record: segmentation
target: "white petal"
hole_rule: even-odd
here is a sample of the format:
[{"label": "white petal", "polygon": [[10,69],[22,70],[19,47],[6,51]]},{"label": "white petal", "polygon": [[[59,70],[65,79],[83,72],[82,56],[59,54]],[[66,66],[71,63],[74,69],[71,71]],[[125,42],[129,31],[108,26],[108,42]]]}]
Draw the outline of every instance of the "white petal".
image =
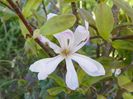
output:
[{"label": "white petal", "polygon": [[74,67],[71,59],[69,58],[67,58],[66,61],[66,66],[67,70],[66,77],[66,83],[69,88],[73,90],[76,90],[78,87],[79,86],[77,74]]},{"label": "white petal", "polygon": [[85,26],[88,31],[89,28],[89,24],[85,19]]},{"label": "white petal", "polygon": [[64,49],[69,47],[69,45],[70,47],[72,43],[73,45],[74,40],[74,36],[72,31],[68,29],[69,30],[66,30],[60,33],[54,35],[56,39],[57,39],[60,44],[61,47],[64,48]]},{"label": "white petal", "polygon": [[85,45],[87,42],[89,38],[89,31],[84,27],[80,25],[76,28],[74,35],[74,40],[75,38],[74,44],[75,52]]},{"label": "white petal", "polygon": [[91,76],[96,76],[105,75],[105,71],[102,65],[98,62],[90,58],[83,55],[77,54],[76,53],[72,55],[71,58],[77,62],[85,72]]},{"label": "white petal", "polygon": [[52,17],[57,16],[57,14],[51,13],[50,12],[47,16],[47,20],[51,19]]},{"label": "white petal", "polygon": [[58,65],[63,59],[63,56],[62,58],[59,54],[58,56],[51,58],[42,59],[37,61],[31,65],[29,69],[33,72],[37,72],[42,73],[46,75],[48,75],[52,73],[56,68]]},{"label": "white petal", "polygon": [[38,80],[43,80],[47,78],[48,76],[49,75],[43,72],[39,72],[38,75]]},{"label": "white petal", "polygon": [[115,76],[116,76],[120,75],[121,71],[121,69],[112,69],[111,72],[112,70],[112,74],[113,72]]},{"label": "white petal", "polygon": [[49,47],[53,49],[55,53],[60,53],[60,47],[56,45],[56,44],[52,42],[48,39],[45,37],[41,35],[37,38],[44,44],[48,44]]}]

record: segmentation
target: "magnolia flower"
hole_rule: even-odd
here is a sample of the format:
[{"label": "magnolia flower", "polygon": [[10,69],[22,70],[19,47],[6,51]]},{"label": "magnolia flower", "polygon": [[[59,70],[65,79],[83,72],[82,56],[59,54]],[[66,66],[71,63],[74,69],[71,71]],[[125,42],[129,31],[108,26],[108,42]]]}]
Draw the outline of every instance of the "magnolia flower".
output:
[{"label": "magnolia flower", "polygon": [[29,69],[33,72],[38,72],[38,78],[39,80],[43,80],[47,78],[52,72],[54,72],[58,65],[61,61],[65,60],[66,64],[66,68],[67,70],[65,79],[67,87],[73,90],[77,89],[79,86],[78,77],[75,69],[73,63],[73,61],[77,62],[79,65],[88,75],[93,76],[98,76],[105,75],[105,71],[102,65],[98,62],[86,56],[76,53],[77,51],[85,45],[89,38],[89,36],[88,25],[86,21],[85,23],[85,27],[84,27],[80,25],[77,27],[74,33],[70,30],[69,29],[62,32],[54,35],[54,36],[58,41],[60,45],[61,46],[59,46],[55,44],[45,37],[40,35],[39,38],[42,43],[47,43],[54,51],[58,55],[52,58],[49,58],[41,59],[32,64]]}]

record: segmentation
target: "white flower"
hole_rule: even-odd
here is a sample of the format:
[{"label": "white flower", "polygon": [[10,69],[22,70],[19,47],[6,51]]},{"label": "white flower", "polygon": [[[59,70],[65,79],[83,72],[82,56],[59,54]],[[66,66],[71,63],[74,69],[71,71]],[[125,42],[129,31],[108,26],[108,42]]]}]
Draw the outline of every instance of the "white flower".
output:
[{"label": "white flower", "polygon": [[113,69],[111,70],[113,74],[114,72],[114,76],[116,76],[116,77],[120,75],[121,71],[121,69]]},{"label": "white flower", "polygon": [[58,34],[55,34],[54,36],[58,41],[60,45],[60,47],[53,43],[43,36],[40,36],[39,38],[43,44],[44,43],[48,42],[46,43],[58,54],[56,57],[50,58],[41,59],[32,64],[29,69],[33,72],[38,72],[38,78],[39,80],[43,80],[47,78],[49,74],[51,74],[57,67],[59,63],[65,59],[66,63],[66,68],[67,70],[66,75],[66,79],[65,77],[67,87],[73,90],[77,89],[79,86],[77,74],[76,72],[73,64],[72,61],[73,60],[79,64],[79,65],[88,75],[93,76],[98,76],[105,75],[105,71],[102,65],[98,62],[86,56],[76,53],[76,51],[77,51],[85,45],[89,38],[88,24],[86,22],[86,27],[84,27],[80,25],[77,27],[74,33],[70,30],[66,30]]}]

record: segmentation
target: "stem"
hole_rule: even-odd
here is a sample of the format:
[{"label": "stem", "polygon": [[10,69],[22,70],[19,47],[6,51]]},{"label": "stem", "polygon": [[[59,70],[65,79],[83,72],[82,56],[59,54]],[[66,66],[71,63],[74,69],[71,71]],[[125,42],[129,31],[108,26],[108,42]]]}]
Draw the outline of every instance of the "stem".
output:
[{"label": "stem", "polygon": [[[24,17],[19,7],[15,5],[13,1],[11,0],[7,0],[7,1],[12,8],[16,13],[18,16],[22,21],[29,32],[31,36],[33,36],[33,32],[34,30],[33,29],[28,22]],[[42,49],[46,51],[49,55],[50,56],[54,56],[55,54],[50,53],[49,50],[50,48],[49,47],[44,45],[37,37],[35,40],[39,45],[40,45]]]},{"label": "stem", "polygon": [[123,39],[121,40],[129,39],[133,40],[133,35],[126,35],[128,36],[124,36],[112,38],[113,42],[115,40]]},{"label": "stem", "polygon": [[44,0],[42,0],[43,9],[46,16],[47,18],[47,12],[44,2]]},{"label": "stem", "polygon": [[77,6],[75,2],[71,2],[72,12],[76,17],[75,27],[77,27],[79,22],[78,12],[77,11]]},{"label": "stem", "polygon": [[7,1],[12,8],[14,10],[15,10],[16,13],[22,21],[28,30],[31,35],[33,35],[33,31],[34,31],[27,21],[26,20],[22,14],[21,10],[19,10],[21,9],[17,7],[12,0],[7,0]]}]

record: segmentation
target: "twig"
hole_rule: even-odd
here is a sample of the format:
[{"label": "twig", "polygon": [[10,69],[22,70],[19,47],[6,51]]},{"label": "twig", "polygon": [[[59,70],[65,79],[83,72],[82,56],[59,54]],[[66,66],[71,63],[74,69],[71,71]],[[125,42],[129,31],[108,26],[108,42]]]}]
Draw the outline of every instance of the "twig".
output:
[{"label": "twig", "polygon": [[[33,32],[34,30],[33,29],[28,22],[24,17],[20,9],[20,8],[17,7],[12,0],[7,0],[7,1],[12,8],[16,13],[22,21],[26,27],[29,32],[31,36],[33,36]],[[50,55],[48,56],[52,56],[54,55],[49,52],[49,48],[42,43],[37,37],[35,40],[46,52]]]},{"label": "twig", "polygon": [[128,36],[123,36],[112,38],[113,42],[115,40],[123,40],[128,39],[133,40],[133,35],[126,35]]},{"label": "twig", "polygon": [[117,34],[117,31],[120,31],[128,27],[131,27],[132,29],[133,25],[133,24],[124,24],[120,25],[117,25],[119,26],[115,27],[111,33],[112,34]]},{"label": "twig", "polygon": [[77,10],[77,6],[75,2],[71,2],[72,12],[76,17],[75,27],[77,27],[78,23],[79,23],[79,19]]},{"label": "twig", "polygon": [[47,13],[46,8],[44,2],[44,0],[42,0],[43,9],[46,16],[47,18]]}]

